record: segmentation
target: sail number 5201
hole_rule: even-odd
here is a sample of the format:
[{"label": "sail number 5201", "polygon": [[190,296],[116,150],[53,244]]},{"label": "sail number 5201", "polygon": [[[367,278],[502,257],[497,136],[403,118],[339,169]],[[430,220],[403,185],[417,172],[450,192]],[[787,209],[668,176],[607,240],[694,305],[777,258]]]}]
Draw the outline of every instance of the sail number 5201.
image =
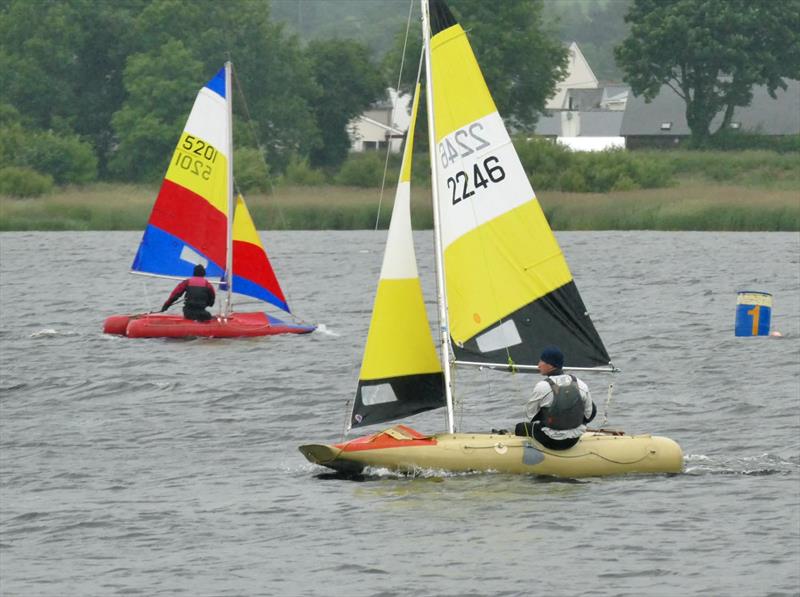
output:
[{"label": "sail number 5201", "polygon": [[484,162],[474,164],[472,175],[472,185],[470,185],[470,177],[468,173],[464,171],[459,171],[453,176],[447,178],[447,186],[452,192],[452,204],[454,205],[473,196],[478,189],[484,189],[489,186],[489,182],[497,183],[501,181],[505,178],[505,172],[499,164],[499,159],[495,156],[489,156],[482,161]]},{"label": "sail number 5201", "polygon": [[175,164],[181,168],[201,177],[205,180],[209,180],[212,169],[212,165],[216,160],[218,151],[212,146],[208,144],[204,141],[191,135],[186,135],[180,147],[175,153]]}]

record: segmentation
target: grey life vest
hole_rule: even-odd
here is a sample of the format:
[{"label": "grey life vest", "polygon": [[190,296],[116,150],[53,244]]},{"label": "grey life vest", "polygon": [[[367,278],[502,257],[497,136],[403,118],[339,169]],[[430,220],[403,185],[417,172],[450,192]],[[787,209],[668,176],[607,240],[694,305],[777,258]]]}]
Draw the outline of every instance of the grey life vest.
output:
[{"label": "grey life vest", "polygon": [[576,378],[570,375],[572,381],[569,385],[559,386],[548,377],[546,380],[549,384],[553,393],[553,400],[550,406],[541,408],[541,425],[555,430],[564,430],[576,428],[583,424],[584,414],[584,405],[580,393]]}]

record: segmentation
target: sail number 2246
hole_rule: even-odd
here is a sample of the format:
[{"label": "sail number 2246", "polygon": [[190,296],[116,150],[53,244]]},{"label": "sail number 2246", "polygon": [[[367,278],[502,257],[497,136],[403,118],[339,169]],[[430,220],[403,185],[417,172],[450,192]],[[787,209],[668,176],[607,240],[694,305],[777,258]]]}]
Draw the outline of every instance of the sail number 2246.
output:
[{"label": "sail number 2246", "polygon": [[[454,205],[473,196],[476,192],[487,187],[490,182],[495,183],[502,181],[505,177],[505,172],[499,163],[499,158],[490,155],[480,161],[476,161],[470,169],[461,170],[446,179],[447,188],[451,191],[452,204]],[[456,131],[449,137],[439,144],[440,159],[444,168],[454,164],[459,160],[467,157],[491,145],[483,136],[483,126],[479,123],[474,123],[467,127]]]},{"label": "sail number 2246", "polygon": [[454,176],[448,177],[446,183],[452,194],[452,204],[454,205],[473,196],[479,189],[488,187],[489,182],[497,183],[501,181],[505,178],[505,172],[499,164],[499,159],[495,156],[490,155],[483,160],[482,163],[474,163],[472,176],[463,170],[456,172]]}]

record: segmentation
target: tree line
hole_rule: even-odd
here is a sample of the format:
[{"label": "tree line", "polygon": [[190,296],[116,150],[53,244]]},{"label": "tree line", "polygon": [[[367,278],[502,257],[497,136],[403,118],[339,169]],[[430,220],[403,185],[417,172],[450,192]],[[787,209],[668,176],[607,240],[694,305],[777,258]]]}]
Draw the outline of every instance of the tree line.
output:
[{"label": "tree line", "polygon": [[[349,155],[347,123],[396,85],[400,56],[391,52],[381,61],[360,40],[336,38],[311,40],[306,43],[271,16],[269,0],[118,0],[109,3],[92,0],[55,0],[47,2],[1,0],[0,11],[0,167],[28,168],[53,178],[55,184],[84,183],[97,179],[130,182],[156,182],[162,175],[198,88],[213,76],[227,59],[234,63],[234,128],[237,163],[266,162],[271,174],[280,174],[292,163],[307,162],[310,167],[334,172]],[[463,16],[481,22],[487,31],[475,35],[474,43],[485,46],[499,104],[507,108],[506,115],[530,123],[563,72],[567,57],[560,43],[541,30],[541,2],[508,1],[492,12],[479,0],[462,0],[454,3]],[[497,45],[490,37],[513,22],[519,33],[512,44]],[[398,49],[406,33],[404,25],[391,34]],[[406,71],[415,74],[417,58],[408,53]],[[410,45],[419,48],[418,17],[417,30]],[[541,56],[525,65],[522,56]],[[502,75],[519,71],[513,80]]]},{"label": "tree line", "polygon": [[[33,180],[37,173],[59,184],[112,180],[128,182],[156,182],[162,175],[198,88],[228,60],[234,62],[235,163],[250,167],[250,175],[265,164],[269,175],[278,175],[299,164],[328,173],[338,171],[348,155],[347,123],[396,85],[403,47],[406,67],[401,89],[410,90],[420,50],[419,15],[415,7],[408,39],[404,20],[389,30],[386,55],[380,57],[362,40],[338,37],[303,41],[272,15],[270,0],[116,0],[110,3],[93,0],[0,0],[0,167],[3,179]],[[588,19],[614,13],[628,34],[615,51],[616,63],[635,93],[653,98],[663,85],[671,85],[687,102],[687,121],[699,140],[711,137],[710,122],[720,111],[728,118],[734,107],[750,103],[752,85],[764,84],[772,93],[783,85],[783,77],[800,78],[800,0],[626,0],[583,15]],[[530,130],[567,68],[567,50],[546,20],[544,0],[451,0],[451,10],[464,25],[501,114],[518,130]],[[419,130],[424,148],[424,120]]]},{"label": "tree line", "polygon": [[[269,2],[197,0],[120,0],[113,2],[66,0],[52,2],[4,1],[0,18],[0,105],[3,132],[17,155],[3,158],[44,165],[55,176],[57,155],[36,161],[34,154],[53,153],[85,163],[80,175],[64,172],[55,182],[84,182],[90,175],[92,158],[99,178],[138,182],[160,178],[199,87],[216,73],[226,60],[233,60],[235,72],[236,147],[258,149],[272,168],[283,168],[293,153],[313,158],[321,166],[343,158],[331,148],[336,129],[382,94],[385,85],[379,69],[363,46],[354,41],[314,42],[304,46],[269,17]],[[333,115],[328,108],[335,97],[346,92],[350,101]]]}]

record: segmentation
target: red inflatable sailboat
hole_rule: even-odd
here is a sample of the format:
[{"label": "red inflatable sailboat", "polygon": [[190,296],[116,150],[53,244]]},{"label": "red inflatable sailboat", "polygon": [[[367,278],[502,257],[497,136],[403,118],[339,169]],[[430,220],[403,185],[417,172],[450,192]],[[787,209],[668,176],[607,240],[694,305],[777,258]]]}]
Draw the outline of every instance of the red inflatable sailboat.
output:
[{"label": "red inflatable sailboat", "polygon": [[132,337],[236,337],[311,333],[316,326],[299,322],[286,322],[262,312],[234,312],[232,308],[232,292],[264,301],[291,315],[290,309],[267,256],[242,196],[233,194],[231,64],[227,64],[200,90],[171,160],[131,269],[133,273],[178,280],[190,277],[196,264],[203,264],[210,283],[219,285],[220,312],[206,322],[189,320],[179,315],[156,313],[111,316],[105,320],[104,332]]}]

